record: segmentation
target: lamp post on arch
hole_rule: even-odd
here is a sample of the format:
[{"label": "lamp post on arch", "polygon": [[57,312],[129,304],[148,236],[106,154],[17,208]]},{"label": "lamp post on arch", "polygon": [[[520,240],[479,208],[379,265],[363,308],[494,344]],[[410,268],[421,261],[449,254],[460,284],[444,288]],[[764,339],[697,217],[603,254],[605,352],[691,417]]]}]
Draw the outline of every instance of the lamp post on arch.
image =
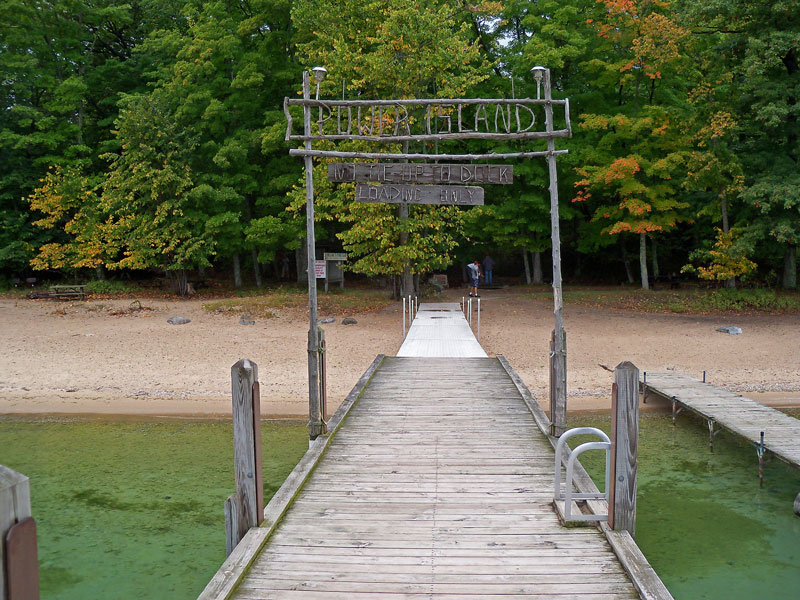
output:
[{"label": "lamp post on arch", "polygon": [[[550,205],[553,272],[554,328],[551,341],[549,366],[550,390],[551,435],[560,436],[566,429],[566,336],[563,323],[563,302],[560,245],[559,213],[555,143],[553,137],[549,135],[547,139]],[[546,132],[553,132],[552,90],[550,70],[542,66],[536,66],[531,70],[537,85],[537,99],[541,99],[541,92],[544,87]]]},{"label": "lamp post on arch", "polygon": [[[307,270],[309,305],[309,319],[308,342],[309,418],[308,424],[310,441],[315,439],[325,430],[321,415],[319,380],[319,336],[317,320],[316,255],[314,217],[313,156],[305,155],[306,193],[306,220]],[[304,104],[304,134],[306,138],[304,146],[307,151],[312,150],[311,133],[311,106]],[[320,84],[327,74],[325,67],[317,66],[312,69],[316,85],[315,97],[318,101]],[[310,101],[310,80],[308,71],[303,72],[303,100]]]}]

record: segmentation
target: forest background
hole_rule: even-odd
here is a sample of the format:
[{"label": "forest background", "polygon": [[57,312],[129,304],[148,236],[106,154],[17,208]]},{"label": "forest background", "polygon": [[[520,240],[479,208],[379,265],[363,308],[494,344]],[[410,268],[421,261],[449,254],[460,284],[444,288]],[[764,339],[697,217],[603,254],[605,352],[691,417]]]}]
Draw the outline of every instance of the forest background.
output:
[{"label": "forest background", "polygon": [[[574,136],[557,144],[570,152],[558,159],[562,251],[566,281],[635,283],[695,276],[731,288],[738,283],[795,289],[800,228],[800,170],[798,166],[800,0],[345,0],[57,0],[5,0],[0,6],[0,284],[31,276],[85,280],[156,271],[170,274],[180,292],[186,293],[188,280],[209,270],[230,275],[238,288],[246,277],[260,287],[264,275],[276,276],[283,257],[303,265],[304,201],[302,161],[288,157],[282,99],[299,94],[302,71],[320,63],[328,69],[321,98],[535,97],[534,65],[551,68],[554,98],[570,98]],[[318,248],[351,253],[350,269],[371,276],[432,273],[491,254],[503,264],[523,265],[529,281],[543,282],[549,269],[550,225],[546,162],[516,161],[514,184],[487,190],[485,206],[475,208],[412,206],[401,220],[395,207],[355,203],[352,185],[330,186],[324,161],[316,167]],[[469,142],[469,150],[519,151],[520,143]]]}]

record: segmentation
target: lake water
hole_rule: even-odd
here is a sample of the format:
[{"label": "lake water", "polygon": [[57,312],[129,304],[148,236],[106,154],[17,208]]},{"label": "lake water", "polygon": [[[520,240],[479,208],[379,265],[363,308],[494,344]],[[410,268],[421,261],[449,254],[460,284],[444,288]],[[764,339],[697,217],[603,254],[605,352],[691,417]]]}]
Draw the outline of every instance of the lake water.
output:
[{"label": "lake water", "polygon": [[[706,423],[680,413],[676,427],[672,425],[671,414],[647,414],[640,417],[636,541],[676,600],[750,600],[757,598],[796,600],[800,597],[800,518],[793,514],[793,501],[800,489],[800,472],[777,460],[765,467],[764,487],[759,489],[757,456],[754,447],[724,432],[717,435],[713,455],[709,450]],[[580,457],[582,463],[602,488],[604,461],[602,452],[587,452]],[[578,415],[570,420],[569,426],[593,426],[609,432],[610,416]],[[578,444],[589,438],[576,438]]]},{"label": "lake water", "polygon": [[[0,462],[29,476],[38,529],[42,599],[75,600],[102,598],[189,600],[195,598],[224,560],[224,499],[234,491],[231,422],[186,420],[116,422],[86,419],[0,417]],[[764,488],[758,488],[756,451],[724,433],[718,436],[714,455],[708,452],[706,425],[680,414],[678,427],[672,427],[670,415],[647,414],[641,418],[637,542],[677,600],[768,598],[794,600],[800,596],[800,519],[792,514],[792,502],[800,487],[800,472],[775,461],[767,467]],[[262,431],[266,496],[271,497],[308,447],[305,424],[294,422],[265,422]],[[608,430],[609,417],[582,414],[571,420],[570,426],[593,425]],[[600,482],[601,455],[582,460]]]},{"label": "lake water", "polygon": [[[41,598],[65,600],[117,599],[195,599],[225,559],[224,501],[234,490],[232,427],[231,422],[186,420],[109,422],[101,420],[0,418],[0,463],[30,477],[33,513],[38,523]],[[265,497],[270,498],[308,448],[306,425],[295,422],[265,422],[262,428]]]}]

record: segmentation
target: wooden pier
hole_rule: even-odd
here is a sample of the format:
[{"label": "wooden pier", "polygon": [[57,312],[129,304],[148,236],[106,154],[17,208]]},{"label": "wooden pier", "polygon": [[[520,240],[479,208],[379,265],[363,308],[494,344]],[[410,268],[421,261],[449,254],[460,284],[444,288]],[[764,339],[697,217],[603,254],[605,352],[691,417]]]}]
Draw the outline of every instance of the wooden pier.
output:
[{"label": "wooden pier", "polygon": [[[553,446],[548,419],[509,364],[501,357],[378,357],[329,422],[329,433],[314,440],[308,452],[266,508],[264,524],[249,531],[201,595],[200,599],[384,599],[435,600],[516,598],[558,600],[672,599],[627,532],[611,530],[605,523],[589,527],[563,527],[553,506]],[[579,492],[597,490],[581,468],[576,486]]]},{"label": "wooden pier", "polygon": [[469,324],[465,318],[459,303],[421,303],[407,335],[397,354],[398,357],[487,357],[486,353],[476,339]]},{"label": "wooden pier", "polygon": [[800,469],[800,421],[777,410],[763,405],[751,399],[709,384],[689,376],[673,371],[659,372],[647,371],[643,376],[641,384],[645,398],[650,394],[661,396],[673,404],[673,423],[679,411],[685,408],[704,419],[709,429],[709,443],[712,450],[715,435],[724,429],[755,445],[760,465],[760,475],[763,476],[763,464],[766,453]]}]

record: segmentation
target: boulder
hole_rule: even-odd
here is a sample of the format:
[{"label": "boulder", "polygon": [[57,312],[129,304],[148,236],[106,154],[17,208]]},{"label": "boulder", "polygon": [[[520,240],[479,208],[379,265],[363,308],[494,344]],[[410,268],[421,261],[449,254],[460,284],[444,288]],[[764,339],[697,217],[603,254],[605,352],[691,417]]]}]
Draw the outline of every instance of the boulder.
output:
[{"label": "boulder", "polygon": [[180,325],[190,323],[190,319],[185,317],[179,316],[175,316],[177,317],[172,317],[167,320],[168,323],[175,325]]},{"label": "boulder", "polygon": [[728,326],[717,328],[716,331],[730,334],[731,335],[737,335],[742,334],[742,329],[738,327],[730,325],[732,326]]},{"label": "boulder", "polygon": [[242,325],[253,325],[255,324],[255,320],[251,317],[248,315],[243,315],[240,317],[239,324]]},{"label": "boulder", "polygon": [[341,321],[343,325],[357,324],[357,320],[353,318],[349,317],[346,318]]},{"label": "boulder", "polygon": [[319,319],[318,322],[322,324],[326,324],[333,323],[337,320],[336,319],[332,317],[326,317],[328,318]]}]

